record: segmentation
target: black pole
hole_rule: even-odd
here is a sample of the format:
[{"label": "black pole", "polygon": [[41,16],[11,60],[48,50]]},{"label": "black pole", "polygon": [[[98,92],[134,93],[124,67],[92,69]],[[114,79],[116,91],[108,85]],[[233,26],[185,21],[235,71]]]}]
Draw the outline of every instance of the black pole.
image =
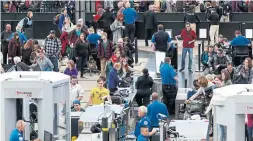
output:
[{"label": "black pole", "polygon": [[210,45],[210,33],[209,35],[210,29],[210,25],[211,27],[210,23],[209,23],[207,31],[208,31],[208,35],[207,33],[208,37],[208,45]]},{"label": "black pole", "polygon": [[107,117],[103,117],[102,120],[102,131],[103,141],[109,141],[109,133],[108,122],[108,118]]},{"label": "black pole", "polygon": [[[202,45],[201,44],[202,48],[200,55],[204,52],[204,40],[203,39],[201,43]],[[202,71],[204,71],[203,68],[204,68],[202,64]],[[199,65],[201,65],[201,62],[199,62]],[[200,59],[200,61],[201,61],[201,60]]]},{"label": "black pole", "polygon": [[138,49],[137,38],[135,38],[135,64],[139,63],[138,62]]},{"label": "black pole", "polygon": [[187,88],[187,79],[185,79],[185,88]]},{"label": "black pole", "polygon": [[200,70],[201,56],[201,44],[198,44],[198,70],[196,70],[196,72],[200,72],[202,70]]},{"label": "black pole", "polygon": [[202,54],[204,50],[204,40],[202,40],[201,44],[202,48],[201,53]]}]

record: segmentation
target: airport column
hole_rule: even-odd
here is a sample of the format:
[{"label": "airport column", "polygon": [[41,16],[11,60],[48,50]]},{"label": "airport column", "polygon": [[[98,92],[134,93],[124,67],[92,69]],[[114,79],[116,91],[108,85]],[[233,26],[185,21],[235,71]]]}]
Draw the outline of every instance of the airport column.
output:
[{"label": "airport column", "polygon": [[[75,1],[75,11],[76,9],[75,16],[75,23],[77,23],[80,16],[80,1]],[[85,22],[85,21],[84,20],[84,22]]]}]

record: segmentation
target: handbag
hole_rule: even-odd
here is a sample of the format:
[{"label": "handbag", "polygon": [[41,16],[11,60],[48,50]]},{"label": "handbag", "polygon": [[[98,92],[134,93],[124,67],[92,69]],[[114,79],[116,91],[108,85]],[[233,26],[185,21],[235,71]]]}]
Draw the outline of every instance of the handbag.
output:
[{"label": "handbag", "polygon": [[186,106],[187,112],[190,113],[201,112],[202,106],[202,102],[201,101],[193,100],[188,104]]},{"label": "handbag", "polygon": [[75,58],[76,54],[76,52],[74,48],[71,48],[68,44],[67,49],[67,51],[66,51],[68,55],[68,59],[71,60]]}]

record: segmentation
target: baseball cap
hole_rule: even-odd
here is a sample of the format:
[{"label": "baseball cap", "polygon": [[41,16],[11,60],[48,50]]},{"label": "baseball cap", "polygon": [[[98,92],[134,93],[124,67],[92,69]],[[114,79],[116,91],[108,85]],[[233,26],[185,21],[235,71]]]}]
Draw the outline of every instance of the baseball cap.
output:
[{"label": "baseball cap", "polygon": [[76,104],[80,105],[80,101],[76,100],[73,101],[74,106]]},{"label": "baseball cap", "polygon": [[111,57],[111,61],[114,63],[118,62],[118,58],[114,55]]},{"label": "baseball cap", "polygon": [[55,34],[55,30],[50,30],[50,34]]}]

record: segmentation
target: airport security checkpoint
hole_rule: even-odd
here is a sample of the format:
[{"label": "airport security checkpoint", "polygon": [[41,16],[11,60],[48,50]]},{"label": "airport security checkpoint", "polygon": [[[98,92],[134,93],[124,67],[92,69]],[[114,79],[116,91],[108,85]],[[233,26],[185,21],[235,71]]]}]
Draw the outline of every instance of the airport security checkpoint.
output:
[{"label": "airport security checkpoint", "polygon": [[[108,141],[135,140],[135,136],[130,134],[130,130],[129,125],[131,125],[136,115],[135,110],[136,108],[133,102],[134,92],[134,85],[129,88],[120,89],[121,95],[114,99],[112,103],[105,101],[103,105],[94,105],[87,108],[85,112],[78,113],[74,111],[70,113],[68,108],[65,109],[66,115],[66,128],[63,134],[59,131],[60,118],[57,114],[62,110],[64,106],[68,105],[68,97],[65,92],[69,91],[69,77],[60,73],[48,72],[18,72],[14,73],[7,73],[1,76],[1,93],[3,94],[1,98],[1,107],[2,111],[6,115],[1,117],[1,139],[8,140],[8,136],[15,125],[17,119],[22,119],[30,126],[26,126],[24,137],[25,140],[30,140],[31,135],[35,133],[37,137],[44,139],[51,135],[55,140],[71,140],[70,138],[74,133],[70,132],[70,124],[68,116],[72,118],[76,117],[77,122],[71,123],[71,131],[77,128],[77,141]],[[214,118],[213,125],[220,124],[227,126],[227,132],[228,140],[233,141],[243,140],[245,138],[244,133],[244,113],[252,114],[253,85],[236,85],[220,88],[214,90],[214,96],[210,103],[213,109]],[[187,120],[167,120],[166,115],[158,114],[159,124],[157,131],[152,137],[152,141],[159,141],[184,139],[201,140],[207,136],[209,123],[207,119]],[[31,112],[31,104],[36,104],[37,110]],[[16,107],[17,103],[21,103],[23,107]],[[192,127],[196,128],[199,132],[192,131]],[[218,136],[214,127],[214,137]],[[49,77],[53,75],[58,77]],[[6,120],[8,120],[8,124],[5,123]],[[35,118],[31,115],[35,114]],[[33,87],[28,87],[33,84]],[[78,123],[75,125],[72,123]]]},{"label": "airport security checkpoint", "polygon": [[[45,141],[62,140],[70,141],[71,136],[70,135],[70,109],[66,108],[69,104],[70,77],[61,73],[51,72],[10,72],[0,75],[0,86],[1,98],[0,107],[2,115],[1,118],[0,138],[4,141],[10,140],[9,138],[11,131],[16,127],[16,121],[20,120],[24,120],[26,124],[25,128],[23,140],[28,141],[38,138]],[[65,116],[63,117],[59,116],[64,108],[65,110]],[[64,126],[64,129],[60,128],[60,126]]]},{"label": "airport security checkpoint", "polygon": [[0,141],[253,141],[253,53],[252,49],[253,31],[252,13],[253,9],[253,1],[248,0],[242,1],[168,1],[160,1],[150,0],[146,1],[130,0],[119,1],[115,0],[29,1],[22,2],[6,1],[1,2],[2,25],[0,51],[0,113]]}]

